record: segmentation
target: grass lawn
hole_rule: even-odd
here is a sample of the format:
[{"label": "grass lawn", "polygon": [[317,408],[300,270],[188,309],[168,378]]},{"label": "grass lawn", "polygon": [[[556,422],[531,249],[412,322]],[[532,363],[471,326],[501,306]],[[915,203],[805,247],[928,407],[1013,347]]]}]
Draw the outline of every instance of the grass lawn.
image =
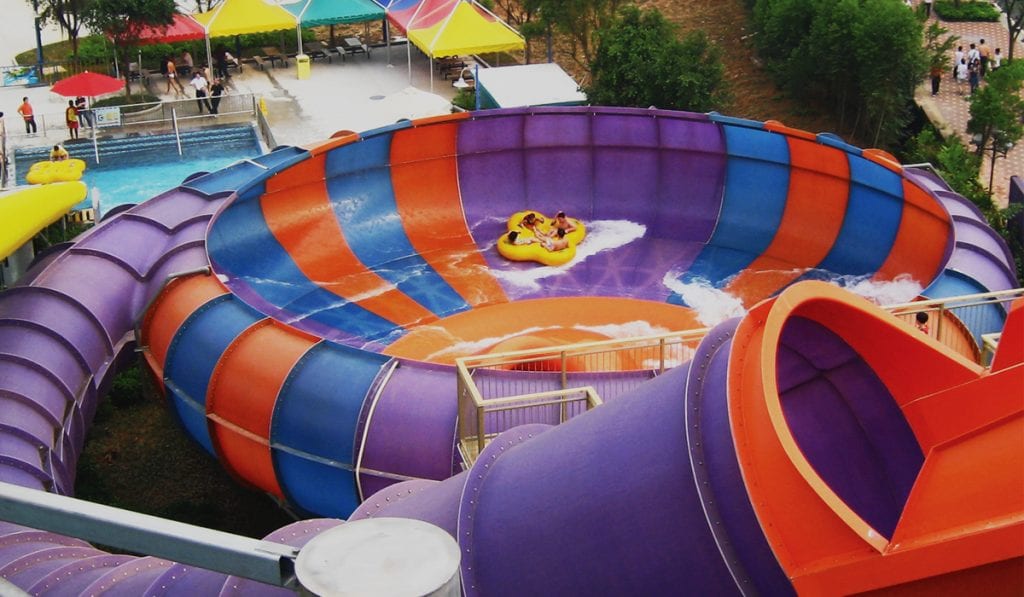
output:
[{"label": "grass lawn", "polygon": [[243,487],[230,477],[217,461],[195,442],[189,439],[160,397],[142,389],[149,383],[143,381],[141,366],[137,364],[119,375],[110,394],[101,401],[79,463],[75,497],[117,507],[257,538],[291,522],[292,518],[265,494]]}]

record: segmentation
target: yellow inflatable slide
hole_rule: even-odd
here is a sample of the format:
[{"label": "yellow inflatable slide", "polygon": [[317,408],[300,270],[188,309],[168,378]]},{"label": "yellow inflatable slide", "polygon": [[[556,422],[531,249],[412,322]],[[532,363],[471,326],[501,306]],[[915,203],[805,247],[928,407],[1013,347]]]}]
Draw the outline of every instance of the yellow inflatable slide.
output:
[{"label": "yellow inflatable slide", "polygon": [[79,181],[49,184],[42,186],[25,188],[5,193],[0,193],[0,220],[3,224],[0,228],[0,259],[6,258],[48,225],[58,220],[76,204],[85,199],[87,192],[86,185]]}]

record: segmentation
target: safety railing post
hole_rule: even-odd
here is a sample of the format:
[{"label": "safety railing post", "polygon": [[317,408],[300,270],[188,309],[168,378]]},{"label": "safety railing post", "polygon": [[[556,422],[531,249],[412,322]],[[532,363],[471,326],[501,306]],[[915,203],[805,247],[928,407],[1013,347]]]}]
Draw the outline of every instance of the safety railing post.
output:
[{"label": "safety railing post", "polygon": [[96,128],[96,122],[93,118],[92,133],[92,137],[94,153],[94,159],[98,165],[100,161],[100,157],[98,149],[98,144]]},{"label": "safety railing post", "polygon": [[478,458],[483,451],[485,446],[485,409],[483,405],[475,402],[477,425],[477,456]]},{"label": "safety railing post", "polygon": [[179,156],[183,155],[178,124],[176,113],[176,108],[172,106],[171,113],[173,125],[173,129],[175,134],[177,149]]}]

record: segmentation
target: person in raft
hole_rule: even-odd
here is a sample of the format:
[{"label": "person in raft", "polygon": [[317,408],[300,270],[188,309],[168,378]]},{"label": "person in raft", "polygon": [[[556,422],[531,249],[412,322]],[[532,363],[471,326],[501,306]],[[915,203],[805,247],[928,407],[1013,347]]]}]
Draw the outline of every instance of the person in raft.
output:
[{"label": "person in raft", "polygon": [[518,225],[536,234],[540,233],[536,228],[536,224],[545,222],[544,218],[532,212],[528,212],[523,218]]},{"label": "person in raft", "polygon": [[567,218],[564,211],[559,211],[554,218],[552,225],[554,230],[561,230],[565,233],[569,233],[574,232],[577,228],[577,226]]},{"label": "person in raft", "polygon": [[58,145],[54,145],[50,153],[50,161],[56,162],[57,161],[63,161],[69,159],[69,154],[62,146]]},{"label": "person in raft", "polygon": [[564,238],[565,234],[564,230],[559,230],[556,238],[545,236],[537,237],[527,236],[523,236],[517,231],[510,231],[507,236],[508,243],[514,246],[523,246],[536,243],[541,245],[547,250],[551,252],[559,251],[568,248],[569,244],[568,240]]},{"label": "person in raft", "polygon": [[517,246],[523,246],[540,242],[536,237],[526,236],[521,236],[518,231],[510,231],[507,236],[507,240],[510,245]]},{"label": "person in raft", "polygon": [[553,252],[564,250],[569,247],[569,241],[565,237],[567,233],[565,229],[557,228],[554,235],[546,237],[543,243],[547,250]]}]

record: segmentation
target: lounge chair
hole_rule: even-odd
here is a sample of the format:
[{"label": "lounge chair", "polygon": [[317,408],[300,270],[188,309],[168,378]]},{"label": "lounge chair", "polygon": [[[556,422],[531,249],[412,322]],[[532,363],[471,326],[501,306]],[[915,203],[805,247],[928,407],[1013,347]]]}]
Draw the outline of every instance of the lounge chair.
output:
[{"label": "lounge chair", "polygon": [[307,42],[303,43],[303,47],[305,54],[309,56],[311,60],[323,59],[327,59],[329,63],[332,61],[331,57],[325,50],[325,46],[320,41],[315,41],[313,42]]}]

